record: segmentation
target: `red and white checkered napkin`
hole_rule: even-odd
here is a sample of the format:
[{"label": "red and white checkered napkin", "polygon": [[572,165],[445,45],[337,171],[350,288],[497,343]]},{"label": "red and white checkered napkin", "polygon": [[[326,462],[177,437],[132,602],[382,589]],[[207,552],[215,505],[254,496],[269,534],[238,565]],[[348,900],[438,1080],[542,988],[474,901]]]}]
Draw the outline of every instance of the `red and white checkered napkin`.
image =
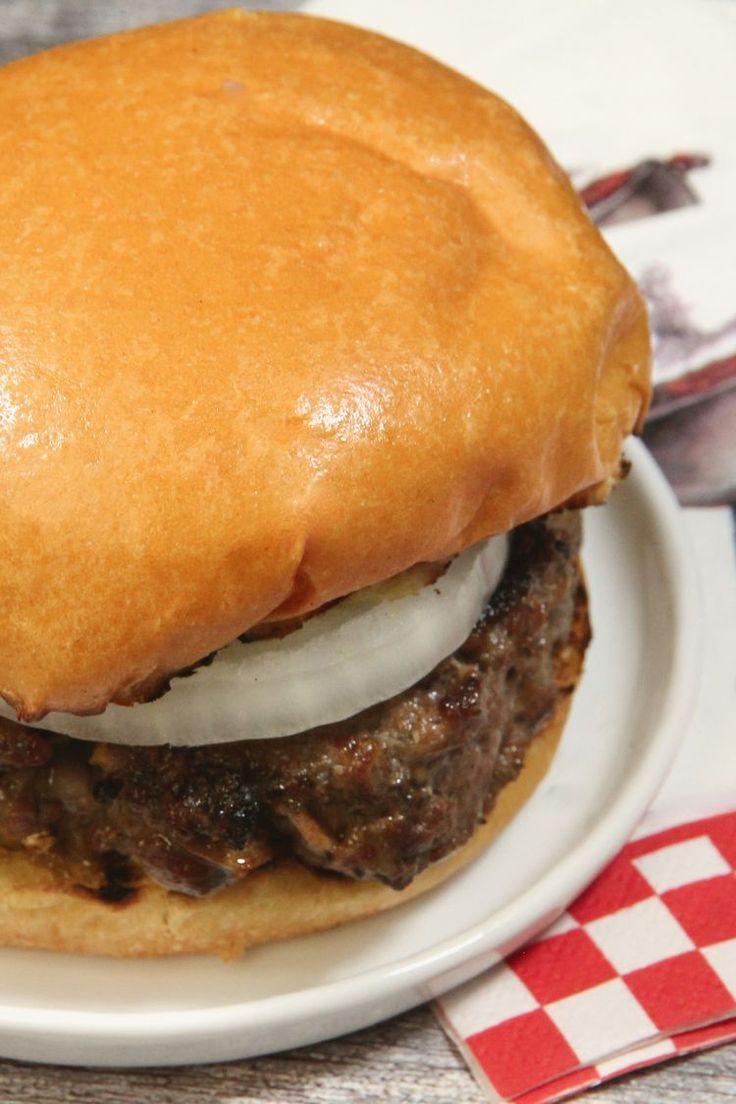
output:
[{"label": "red and white checkered napkin", "polygon": [[491,1099],[538,1104],[561,1099],[621,1073],[736,1037],[736,812],[732,812],[676,827],[629,843],[596,880],[542,937],[509,957],[506,962],[438,1002],[441,1017]]}]

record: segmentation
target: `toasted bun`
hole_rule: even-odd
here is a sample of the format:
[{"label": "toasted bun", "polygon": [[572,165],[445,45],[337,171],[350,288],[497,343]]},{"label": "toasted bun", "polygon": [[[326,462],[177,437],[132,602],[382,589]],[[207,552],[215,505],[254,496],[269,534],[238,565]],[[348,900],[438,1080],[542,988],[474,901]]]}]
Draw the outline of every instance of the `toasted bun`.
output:
[{"label": "toasted bun", "polygon": [[0,945],[90,954],[138,957],[210,953],[232,958],[250,946],[325,929],[368,916],[399,905],[441,884],[479,855],[502,830],[535,789],[552,760],[568,708],[569,698],[563,698],[553,718],[529,747],[522,773],[502,791],[490,816],[464,846],[417,877],[406,890],[398,892],[376,882],[358,882],[312,870],[290,859],[252,872],[243,882],[210,898],[194,899],[168,892],[148,881],[130,902],[107,904],[86,893],[68,889],[49,868],[21,853],[0,852]]},{"label": "toasted bun", "polygon": [[440,560],[481,538],[510,528],[609,480],[617,470],[622,438],[641,421],[648,397],[648,343],[643,303],[543,145],[510,107],[475,84],[411,49],[354,28],[303,16],[230,11],[64,47],[9,65],[0,74],[0,238],[4,290],[0,296],[1,695],[28,721],[54,710],[84,713],[148,697],[167,675],[218,648],[258,621],[293,616],[422,561]]}]

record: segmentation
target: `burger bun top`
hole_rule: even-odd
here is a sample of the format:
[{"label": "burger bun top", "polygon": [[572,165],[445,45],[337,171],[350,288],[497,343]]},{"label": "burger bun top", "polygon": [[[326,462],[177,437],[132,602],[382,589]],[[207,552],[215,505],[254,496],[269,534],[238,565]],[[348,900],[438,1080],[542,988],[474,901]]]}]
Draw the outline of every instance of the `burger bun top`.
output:
[{"label": "burger bun top", "polygon": [[573,499],[600,494],[618,470],[623,437],[642,422],[649,391],[646,310],[635,287],[582,210],[571,186],[538,138],[508,105],[462,76],[405,46],[348,26],[299,15],[228,11],[58,48],[0,70],[0,254],[0,499],[2,503],[0,694],[25,720],[56,710],[85,714],[151,697],[171,675],[262,621],[291,617],[420,562],[438,560]]}]

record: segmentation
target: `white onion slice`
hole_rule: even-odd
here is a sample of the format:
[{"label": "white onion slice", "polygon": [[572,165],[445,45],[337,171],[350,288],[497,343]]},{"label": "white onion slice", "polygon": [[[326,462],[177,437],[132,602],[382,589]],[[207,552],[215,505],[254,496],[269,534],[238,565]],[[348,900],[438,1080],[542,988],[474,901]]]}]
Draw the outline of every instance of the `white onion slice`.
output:
[{"label": "white onion slice", "polygon": [[222,650],[210,666],[203,667],[187,678],[173,679],[170,691],[157,701],[130,707],[111,705],[98,717],[82,717],[52,712],[37,726],[83,739],[134,745],[199,745],[284,736],[343,719],[404,690],[422,678],[467,638],[488,598],[500,579],[506,562],[507,540],[501,535],[459,554],[439,578],[428,584],[410,586],[411,573],[358,592],[307,620],[300,628],[279,639],[235,642]]}]

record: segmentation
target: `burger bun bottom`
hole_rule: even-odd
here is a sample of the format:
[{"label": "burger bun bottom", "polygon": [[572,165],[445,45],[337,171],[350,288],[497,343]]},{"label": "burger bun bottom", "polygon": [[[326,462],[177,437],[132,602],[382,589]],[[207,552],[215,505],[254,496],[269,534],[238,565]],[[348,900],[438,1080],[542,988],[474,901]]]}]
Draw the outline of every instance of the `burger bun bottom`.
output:
[{"label": "burger bun bottom", "polygon": [[544,728],[533,738],[519,776],[502,790],[490,814],[465,845],[419,875],[407,888],[399,892],[377,882],[356,882],[340,876],[315,871],[292,860],[277,861],[250,874],[244,881],[212,897],[194,899],[169,892],[148,881],[131,898],[118,904],[103,902],[87,892],[64,886],[52,869],[22,852],[5,852],[0,859],[0,945],[96,955],[146,957],[191,954],[214,954],[233,959],[250,946],[330,928],[401,905],[439,886],[481,854],[504,828],[537,787],[552,761],[569,708],[570,696],[564,696]]}]

